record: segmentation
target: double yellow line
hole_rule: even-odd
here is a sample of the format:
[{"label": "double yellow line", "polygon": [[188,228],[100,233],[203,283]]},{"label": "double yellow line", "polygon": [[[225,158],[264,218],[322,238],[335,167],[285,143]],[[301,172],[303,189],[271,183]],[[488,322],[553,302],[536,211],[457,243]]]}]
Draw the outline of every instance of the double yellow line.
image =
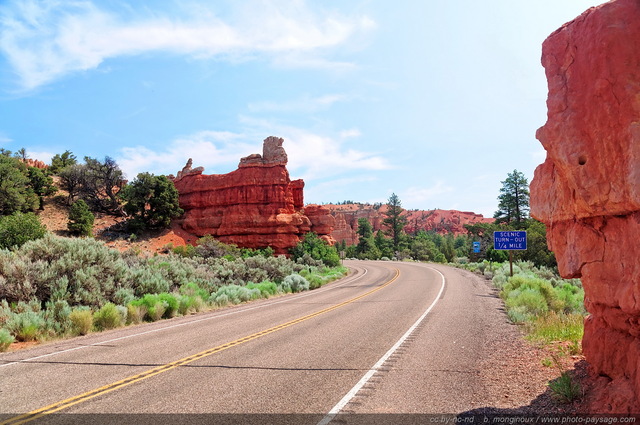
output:
[{"label": "double yellow line", "polygon": [[393,278],[381,285],[363,294],[343,302],[316,312],[267,329],[181,359],[143,372],[81,394],[7,420],[0,423],[0,425],[15,425],[27,423],[43,416],[51,414],[89,400],[93,398],[116,390],[187,364],[228,349],[273,333],[337,309],[361,299],[393,283],[400,275],[399,269],[395,269],[395,274]]}]

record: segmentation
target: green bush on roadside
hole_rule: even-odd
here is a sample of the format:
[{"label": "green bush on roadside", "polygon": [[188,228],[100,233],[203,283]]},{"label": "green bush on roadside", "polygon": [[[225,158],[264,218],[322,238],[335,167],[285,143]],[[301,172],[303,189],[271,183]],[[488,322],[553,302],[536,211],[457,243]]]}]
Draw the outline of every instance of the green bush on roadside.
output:
[{"label": "green bush on roadside", "polygon": [[12,314],[5,326],[15,337],[19,341],[27,342],[36,340],[39,336],[42,329],[44,329],[45,322],[42,313],[30,310]]},{"label": "green bush on roadside", "polygon": [[124,323],[122,316],[116,305],[112,303],[107,303],[97,311],[93,314],[94,323],[95,327],[99,330],[105,330],[112,329],[116,328],[120,326]]},{"label": "green bush on roadside", "polygon": [[0,352],[2,352],[6,351],[9,347],[15,340],[15,339],[7,329],[0,329]]},{"label": "green bush on roadside", "polygon": [[291,292],[299,292],[309,290],[310,285],[308,281],[303,276],[296,274],[291,274],[284,279],[281,285],[281,290],[286,293]]},{"label": "green bush on roadside", "polygon": [[88,334],[91,330],[93,326],[93,315],[91,311],[88,307],[78,307],[80,308],[73,309],[69,315],[69,319],[72,324],[71,328],[72,332],[76,335],[84,335]]}]

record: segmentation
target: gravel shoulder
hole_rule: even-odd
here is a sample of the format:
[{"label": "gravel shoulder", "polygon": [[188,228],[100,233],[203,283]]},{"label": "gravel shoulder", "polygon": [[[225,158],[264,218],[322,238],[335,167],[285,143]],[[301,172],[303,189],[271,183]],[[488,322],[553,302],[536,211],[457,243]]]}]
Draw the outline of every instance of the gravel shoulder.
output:
[{"label": "gravel shoulder", "polygon": [[[542,363],[550,360],[558,347],[549,346],[545,347],[525,339],[525,335],[522,329],[508,320],[503,302],[498,291],[489,280],[464,270],[455,271],[476,285],[483,285],[487,292],[486,305],[486,319],[493,329],[492,336],[487,342],[486,355],[481,362],[481,378],[485,393],[485,407],[474,409],[473,413],[520,415],[572,414],[585,411],[585,406],[579,401],[569,404],[559,402],[548,387],[549,381],[559,378],[561,371],[557,366],[546,366]],[[564,357],[560,360],[562,368],[568,371],[580,381],[585,381],[587,373],[587,365],[583,356]]]},{"label": "gravel shoulder", "polygon": [[[553,397],[547,383],[559,377],[561,372],[556,366],[543,366],[543,360],[550,361],[553,348],[540,347],[525,339],[522,329],[508,320],[503,302],[489,280],[467,271],[440,265],[423,265],[438,270],[446,276],[447,288],[433,311],[393,358],[372,378],[372,383],[347,406],[346,413],[381,413],[471,415],[529,415],[570,414],[580,411],[580,404],[561,404]],[[577,373],[584,369],[584,362],[581,357],[565,358],[562,367],[571,371],[578,363]]]}]

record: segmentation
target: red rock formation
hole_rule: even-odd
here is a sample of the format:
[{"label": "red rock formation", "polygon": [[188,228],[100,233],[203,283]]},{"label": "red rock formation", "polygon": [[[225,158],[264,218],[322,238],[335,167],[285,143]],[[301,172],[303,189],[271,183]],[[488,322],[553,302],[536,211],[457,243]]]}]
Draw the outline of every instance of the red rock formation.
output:
[{"label": "red rock formation", "polygon": [[46,169],[49,167],[43,161],[27,158],[27,159],[23,161],[28,167],[33,167],[41,169]]},{"label": "red rock formation", "polygon": [[590,315],[585,322],[583,350],[594,374],[601,376],[598,397],[592,408],[599,413],[617,412],[621,413],[640,412],[640,267],[638,244],[640,237],[640,49],[640,3],[636,0],[616,0],[587,11],[549,36],[543,45],[542,59],[549,86],[547,123],[536,134],[547,151],[547,160],[537,168],[531,186],[531,214],[546,224],[549,247],[556,255],[561,274],[566,277],[581,277],[585,292],[585,305]]},{"label": "red rock formation", "polygon": [[322,206],[310,204],[304,208],[304,212],[311,222],[311,231],[321,236],[321,238],[331,245],[334,245],[336,241],[331,235],[336,223],[335,219],[328,209]]},{"label": "red rock formation", "polygon": [[291,181],[286,167],[287,161],[286,153],[282,147],[283,138],[270,137],[264,140],[263,155],[253,154],[240,160],[239,168],[231,173],[220,175],[205,175],[203,167],[193,168],[191,159],[175,178],[174,183],[179,193],[180,207],[186,211],[181,220],[181,227],[188,232],[200,236],[209,234],[226,243],[233,243],[241,247],[256,248],[272,247],[277,254],[284,254],[299,242],[302,235],[315,228],[320,237],[329,233],[330,223],[323,216],[321,208],[312,209],[315,222],[303,213],[303,192],[304,182],[300,180]]},{"label": "red rock formation", "polygon": [[[427,211],[417,210],[411,210],[404,212],[407,219],[406,232],[414,233],[420,230],[437,232],[443,234],[447,233],[466,234],[465,224],[484,223],[490,223],[494,220],[472,212],[462,212],[454,210],[431,210]],[[387,207],[383,205],[377,208],[369,204],[351,204],[335,205],[329,204],[323,206],[329,209],[335,218],[335,224],[331,236],[338,242],[344,241],[349,245],[358,244],[357,227],[358,218],[366,218],[372,225],[374,232],[385,229],[383,225],[384,213]]]}]

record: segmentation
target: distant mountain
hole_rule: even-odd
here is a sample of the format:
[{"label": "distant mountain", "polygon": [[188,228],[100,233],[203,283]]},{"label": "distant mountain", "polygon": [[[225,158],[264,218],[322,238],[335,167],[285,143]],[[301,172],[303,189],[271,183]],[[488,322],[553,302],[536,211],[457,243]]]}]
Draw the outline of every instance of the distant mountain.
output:
[{"label": "distant mountain", "polygon": [[[465,234],[464,224],[489,223],[495,222],[493,218],[485,218],[483,215],[471,212],[465,212],[454,210],[445,210],[436,209],[432,210],[405,210],[405,215],[409,221],[404,231],[411,234],[421,230],[432,231],[443,234],[448,233]],[[326,204],[322,206],[329,209],[337,221],[331,236],[338,242],[345,241],[349,245],[357,244],[357,222],[359,218],[367,218],[372,225],[375,232],[383,228],[384,213],[387,209],[386,205],[379,205],[351,203],[353,204]]]}]

